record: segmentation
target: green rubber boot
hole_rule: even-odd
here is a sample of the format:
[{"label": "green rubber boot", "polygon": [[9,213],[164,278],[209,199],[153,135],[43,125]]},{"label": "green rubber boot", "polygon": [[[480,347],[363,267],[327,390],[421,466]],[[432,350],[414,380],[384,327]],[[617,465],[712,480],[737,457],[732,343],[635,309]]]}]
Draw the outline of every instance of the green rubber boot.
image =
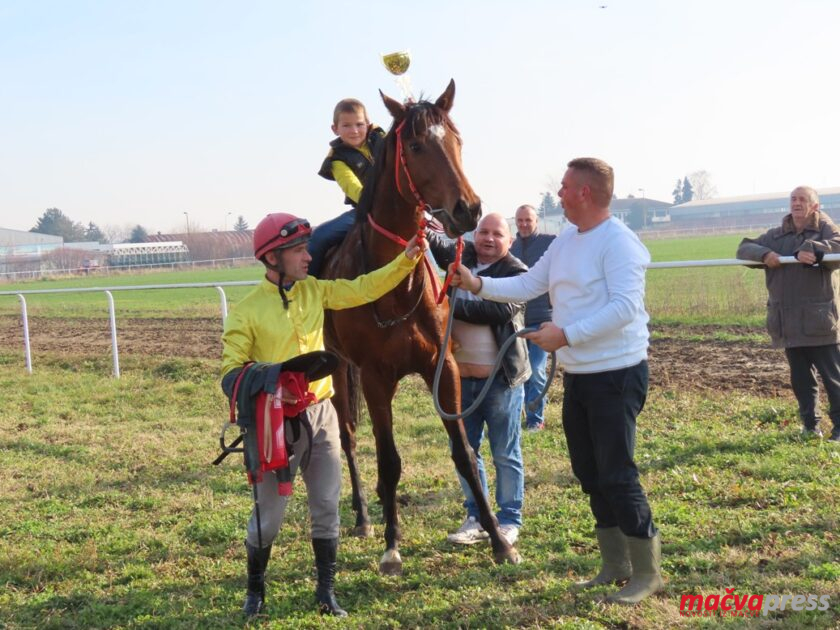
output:
[{"label": "green rubber boot", "polygon": [[575,583],[572,588],[579,590],[624,581],[630,578],[632,572],[626,539],[618,526],[608,528],[595,528],[595,531],[601,557],[601,568],[598,574],[592,579]]},{"label": "green rubber boot", "polygon": [[626,537],[632,569],[631,578],[627,585],[616,593],[607,597],[607,602],[634,605],[664,587],[660,569],[661,553],[660,537],[658,532],[653,538],[645,539]]}]

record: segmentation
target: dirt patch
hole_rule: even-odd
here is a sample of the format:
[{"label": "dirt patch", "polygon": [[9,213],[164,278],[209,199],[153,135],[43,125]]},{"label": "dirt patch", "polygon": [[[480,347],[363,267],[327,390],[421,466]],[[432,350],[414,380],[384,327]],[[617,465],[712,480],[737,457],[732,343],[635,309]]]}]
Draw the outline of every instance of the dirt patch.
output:
[{"label": "dirt patch", "polygon": [[[764,396],[790,395],[787,364],[783,352],[770,347],[769,342],[720,341],[709,338],[723,329],[708,326],[696,327],[682,327],[659,330],[670,338],[676,332],[680,338],[652,339],[650,350],[651,386],[660,388],[725,391],[738,391]],[[216,359],[221,356],[221,321],[217,318],[168,318],[158,319],[122,318],[117,321],[120,356],[141,356],[200,358]],[[33,357],[37,358],[38,353],[109,356],[111,345],[108,321],[103,319],[76,319],[30,318],[30,335]],[[22,351],[23,337],[20,317],[0,316],[0,347],[9,352]],[[762,334],[764,330],[728,327],[725,331],[735,335]],[[693,337],[707,337],[702,342]]]}]

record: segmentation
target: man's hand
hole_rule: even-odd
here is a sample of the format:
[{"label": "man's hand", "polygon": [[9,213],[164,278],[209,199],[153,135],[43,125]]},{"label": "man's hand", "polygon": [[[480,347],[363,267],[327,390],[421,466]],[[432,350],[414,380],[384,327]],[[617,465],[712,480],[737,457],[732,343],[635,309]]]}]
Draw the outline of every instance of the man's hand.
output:
[{"label": "man's hand", "polygon": [[563,329],[550,322],[544,322],[538,331],[523,335],[524,338],[531,341],[547,352],[551,352],[568,345],[568,342]]},{"label": "man's hand", "polygon": [[817,257],[814,252],[808,251],[800,251],[795,254],[798,261],[806,265],[813,265],[818,262]]},{"label": "man's hand", "polygon": [[773,269],[778,268],[782,266],[779,255],[776,252],[770,251],[762,257],[762,261],[768,268]]},{"label": "man's hand", "polygon": [[472,274],[467,267],[461,265],[456,269],[454,263],[449,266],[449,273],[451,276],[451,285],[454,287],[459,287],[472,293],[477,294],[481,288],[482,284],[481,280]]},{"label": "man's hand", "polygon": [[426,251],[428,244],[424,235],[415,234],[406,244],[405,254],[408,258],[413,260]]}]

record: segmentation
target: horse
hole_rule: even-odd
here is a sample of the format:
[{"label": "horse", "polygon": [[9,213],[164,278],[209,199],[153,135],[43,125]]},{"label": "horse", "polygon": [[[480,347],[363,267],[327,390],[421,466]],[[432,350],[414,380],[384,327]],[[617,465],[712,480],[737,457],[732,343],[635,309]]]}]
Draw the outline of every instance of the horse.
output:
[{"label": "horse", "polygon": [[[372,304],[342,311],[328,311],[325,320],[325,347],[340,356],[343,363],[334,374],[334,402],[339,417],[342,447],[347,459],[352,488],[352,507],[356,514],[355,535],[368,536],[372,530],[356,459],[356,429],[359,413],[359,380],[371,418],[376,447],[378,478],[376,489],[383,508],[385,549],[378,568],[383,575],[401,575],[402,561],[398,547],[401,537],[396,490],[401,474],[401,460],[394,441],[392,403],[399,381],[408,374],[419,374],[431,390],[440,351],[445,354],[439,389],[440,409],[446,413],[460,413],[460,376],[450,346],[442,348],[449,302],[438,306],[435,299],[436,275],[421,262],[398,287]],[[324,275],[328,278],[350,278],[387,264],[404,249],[404,242],[425,226],[425,210],[434,214],[451,238],[475,229],[481,214],[481,203],[462,170],[460,135],[449,117],[456,89],[452,80],[436,102],[425,101],[401,103],[379,92],[394,121],[366,178],[355,224],[341,245],[327,259]],[[466,479],[479,505],[480,522],[489,535],[495,562],[519,563],[520,555],[499,532],[499,525],[480,484],[475,455],[466,438],[462,421],[443,421],[451,443],[451,455],[458,472]]]}]

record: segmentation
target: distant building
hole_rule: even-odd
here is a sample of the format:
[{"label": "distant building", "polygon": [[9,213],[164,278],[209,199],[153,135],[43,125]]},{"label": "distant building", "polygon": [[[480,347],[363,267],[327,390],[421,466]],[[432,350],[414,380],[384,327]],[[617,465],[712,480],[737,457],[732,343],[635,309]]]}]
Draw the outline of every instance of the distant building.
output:
[{"label": "distant building", "polygon": [[[778,225],[789,210],[790,191],[692,201],[674,206],[670,210],[672,229],[680,229],[702,227],[714,228],[741,227],[757,228]],[[832,217],[836,222],[840,222],[840,187],[817,189],[820,199],[822,211]]]},{"label": "distant building", "polygon": [[62,247],[63,243],[63,237],[11,229],[0,228],[0,274],[18,270],[33,271],[40,270],[41,260],[43,256]]},{"label": "distant building", "polygon": [[212,260],[247,257],[253,256],[253,230],[246,230],[242,231],[221,231],[163,234],[151,234],[147,236],[147,242],[161,242],[180,241],[188,246],[192,260]]}]

